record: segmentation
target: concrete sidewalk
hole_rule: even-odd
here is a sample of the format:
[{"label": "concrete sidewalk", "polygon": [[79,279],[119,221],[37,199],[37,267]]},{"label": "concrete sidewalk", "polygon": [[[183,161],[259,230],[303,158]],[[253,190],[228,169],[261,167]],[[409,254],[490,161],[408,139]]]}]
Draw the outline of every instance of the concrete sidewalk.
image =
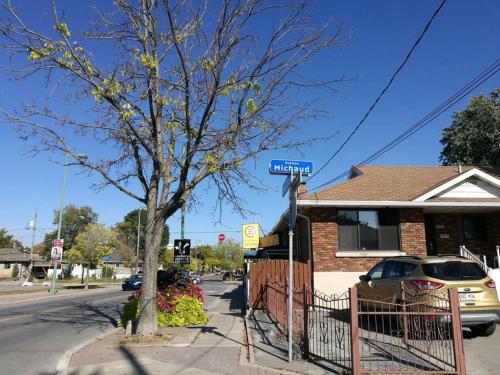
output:
[{"label": "concrete sidewalk", "polygon": [[[242,315],[242,284],[233,284],[228,286],[217,302],[208,308],[209,322],[203,327],[169,328],[160,328],[160,333],[174,335],[173,339],[167,342],[151,344],[121,344],[119,339],[124,337],[123,330],[116,330],[112,334],[88,344],[68,356],[69,360],[66,367],[58,366],[60,373],[73,375],[172,374],[188,375],[193,374],[209,375],[214,374],[231,375],[296,374],[300,373],[311,374],[320,374],[327,373],[322,368],[300,361],[289,364],[286,360],[286,353],[264,353],[269,349],[257,343],[249,346],[245,321]],[[261,335],[255,329],[251,335]]]},{"label": "concrete sidewalk", "polygon": [[126,344],[110,345],[111,338],[96,341],[79,350],[72,355],[66,373],[74,375],[139,374],[250,374],[250,368],[241,365],[240,357],[243,355],[246,362],[246,349],[244,321],[241,315],[241,285],[229,285],[216,304],[213,304],[208,312],[209,320],[205,326],[201,327],[173,328],[162,329],[161,332],[173,334],[175,338],[164,344]]}]

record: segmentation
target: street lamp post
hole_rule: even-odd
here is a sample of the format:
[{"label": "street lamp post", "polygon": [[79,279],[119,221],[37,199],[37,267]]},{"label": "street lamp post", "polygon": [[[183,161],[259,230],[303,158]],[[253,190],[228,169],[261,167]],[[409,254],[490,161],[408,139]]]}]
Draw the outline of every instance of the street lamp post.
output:
[{"label": "street lamp post", "polygon": [[[63,177],[63,181],[61,189],[60,206],[59,211],[59,215],[57,235],[57,240],[61,240],[61,234],[63,214],[64,202],[64,196],[66,184],[67,176],[67,171],[69,154],[67,151],[65,154],[64,172]],[[53,267],[52,284],[50,292],[53,295],[57,294],[56,293],[57,265],[56,261],[53,261]],[[76,154],[76,159],[85,159],[88,157],[84,154]],[[61,272],[62,270],[62,252],[61,254]]]}]

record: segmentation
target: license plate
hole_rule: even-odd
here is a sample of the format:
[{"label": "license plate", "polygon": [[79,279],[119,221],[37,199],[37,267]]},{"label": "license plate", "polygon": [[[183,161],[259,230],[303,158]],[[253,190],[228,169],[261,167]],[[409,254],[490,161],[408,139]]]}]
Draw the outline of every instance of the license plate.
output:
[{"label": "license plate", "polygon": [[475,299],[474,293],[459,293],[459,300],[462,301],[474,301]]}]

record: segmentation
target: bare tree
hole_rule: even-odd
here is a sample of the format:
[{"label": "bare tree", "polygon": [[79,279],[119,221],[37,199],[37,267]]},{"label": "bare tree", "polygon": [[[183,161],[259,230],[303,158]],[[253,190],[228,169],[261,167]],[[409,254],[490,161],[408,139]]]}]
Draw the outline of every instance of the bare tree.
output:
[{"label": "bare tree", "polygon": [[[218,191],[217,208],[226,200],[237,209],[243,209],[235,187],[263,188],[248,169],[248,162],[264,151],[284,149],[297,149],[315,139],[295,137],[301,123],[320,114],[317,97],[304,93],[299,101],[296,95],[310,89],[334,90],[333,85],[339,80],[312,80],[304,77],[305,63],[313,63],[318,53],[339,43],[341,29],[325,25],[315,25],[311,18],[308,0],[222,0],[216,3],[176,0],[116,0],[112,11],[104,13],[95,8],[95,17],[86,30],[76,32],[65,20],[63,10],[53,0],[50,4],[52,26],[37,29],[27,24],[11,1],[1,3],[4,11],[0,28],[3,47],[12,52],[15,63],[8,72],[23,81],[35,74],[45,74],[50,93],[64,92],[67,104],[88,105],[89,114],[85,119],[50,107],[27,105],[16,111],[1,110],[7,121],[17,125],[23,137],[37,139],[32,152],[55,151],[69,154],[73,163],[103,178],[97,189],[110,185],[147,206],[145,253],[140,318],[137,331],[143,335],[151,335],[157,330],[155,295],[158,254],[165,221],[187,202],[192,202],[194,188],[207,178]],[[78,158],[74,135],[97,140],[105,157],[90,154],[88,159]]]}]

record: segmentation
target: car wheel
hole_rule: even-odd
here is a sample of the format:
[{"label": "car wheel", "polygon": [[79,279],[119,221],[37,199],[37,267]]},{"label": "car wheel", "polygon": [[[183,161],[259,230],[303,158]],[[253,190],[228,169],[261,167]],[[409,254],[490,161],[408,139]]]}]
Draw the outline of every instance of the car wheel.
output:
[{"label": "car wheel", "polygon": [[470,327],[473,334],[477,335],[478,336],[484,336],[482,337],[490,336],[495,332],[496,328],[496,324],[495,322],[491,322],[486,324],[482,324],[477,326]]},{"label": "car wheel", "polygon": [[198,281],[195,279],[192,280],[193,284],[198,284]]}]

